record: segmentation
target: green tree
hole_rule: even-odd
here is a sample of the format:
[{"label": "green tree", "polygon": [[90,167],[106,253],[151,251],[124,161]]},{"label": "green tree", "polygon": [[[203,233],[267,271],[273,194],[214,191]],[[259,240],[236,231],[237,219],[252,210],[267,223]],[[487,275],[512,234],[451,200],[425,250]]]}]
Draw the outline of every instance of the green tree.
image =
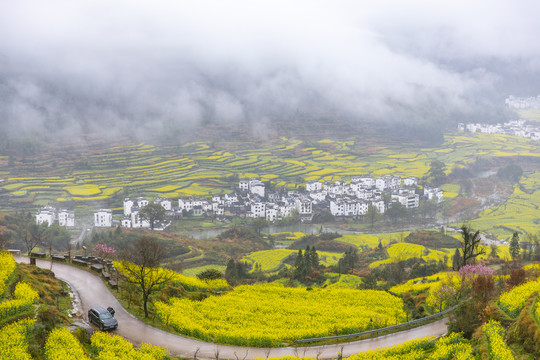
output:
[{"label": "green tree", "polygon": [[399,202],[392,202],[389,207],[385,214],[387,216],[391,219],[392,223],[396,223],[399,220],[405,218],[407,214],[407,210],[404,205]]},{"label": "green tree", "polygon": [[425,177],[427,183],[433,186],[439,186],[445,183],[447,177],[445,172],[446,170],[446,165],[442,162],[438,160],[431,161],[430,168]]},{"label": "green tree", "polygon": [[162,243],[153,237],[143,236],[134,244],[132,248],[124,251],[121,257],[121,267],[125,273],[127,281],[137,286],[141,292],[145,317],[148,318],[148,304],[151,294],[158,290],[163,286],[170,281],[171,273],[163,271],[159,268],[161,261],[163,261],[166,255],[166,250]]},{"label": "green tree", "polygon": [[140,210],[139,214],[140,218],[149,221],[151,229],[154,230],[156,222],[160,221],[164,221],[166,214],[165,208],[159,204],[149,203]]},{"label": "green tree", "polygon": [[338,260],[338,273],[342,273],[344,274],[348,273],[351,269],[354,269],[358,260],[357,250],[350,247],[349,250],[345,251],[345,252],[342,258]]},{"label": "green tree", "polygon": [[228,262],[226,267],[225,274],[225,278],[229,284],[233,285],[237,284],[240,280],[246,277],[244,266],[242,263],[231,258]]},{"label": "green tree", "polygon": [[68,249],[71,239],[71,235],[67,229],[63,226],[59,226],[58,224],[53,224],[48,227],[46,233],[46,237],[49,242],[49,246],[59,251],[65,251]]},{"label": "green tree", "polygon": [[261,234],[261,230],[268,225],[268,223],[265,218],[254,218],[250,223],[250,225],[257,234],[259,235]]},{"label": "green tree", "polygon": [[513,260],[517,260],[519,258],[520,254],[520,245],[519,234],[516,232],[514,232],[510,241],[509,249],[510,253],[511,256]]},{"label": "green tree", "polygon": [[209,280],[222,279],[223,275],[219,270],[212,268],[201,271],[196,276],[196,277],[202,280]]},{"label": "green tree", "polygon": [[297,255],[293,269],[293,278],[297,280],[303,281],[305,278],[307,272],[306,269],[306,263],[302,250],[299,250]]},{"label": "green tree", "polygon": [[462,233],[460,257],[460,264],[458,270],[469,263],[474,259],[479,256],[485,254],[485,250],[480,247],[481,238],[480,237],[480,232],[478,229],[475,233],[468,225],[462,225],[460,229]]},{"label": "green tree", "polygon": [[490,248],[490,252],[489,257],[497,259],[499,258],[499,250],[496,244],[491,244]]},{"label": "green tree", "polygon": [[523,170],[519,165],[515,164],[510,164],[500,169],[499,169],[497,173],[497,175],[500,179],[509,181],[514,182],[518,182],[522,175],[523,174]]},{"label": "green tree", "polygon": [[380,219],[381,215],[377,208],[371,204],[370,204],[365,215],[365,217],[370,225],[371,229],[373,232],[374,224]]}]

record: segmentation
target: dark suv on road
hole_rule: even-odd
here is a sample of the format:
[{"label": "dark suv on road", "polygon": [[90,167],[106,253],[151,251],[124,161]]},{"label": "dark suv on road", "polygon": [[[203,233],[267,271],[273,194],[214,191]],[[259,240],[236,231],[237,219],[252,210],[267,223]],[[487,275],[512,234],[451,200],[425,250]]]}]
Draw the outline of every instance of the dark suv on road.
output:
[{"label": "dark suv on road", "polygon": [[90,322],[95,324],[101,330],[106,330],[115,329],[118,327],[118,323],[111,312],[103,307],[99,306],[93,308],[88,311],[88,318]]}]

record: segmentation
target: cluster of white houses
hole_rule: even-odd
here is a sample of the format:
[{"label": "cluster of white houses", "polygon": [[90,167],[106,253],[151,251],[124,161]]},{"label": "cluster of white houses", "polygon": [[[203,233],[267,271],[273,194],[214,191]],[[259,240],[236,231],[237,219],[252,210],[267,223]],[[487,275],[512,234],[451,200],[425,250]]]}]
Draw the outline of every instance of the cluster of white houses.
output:
[{"label": "cluster of white houses", "polygon": [[540,140],[540,126],[530,124],[526,124],[526,120],[515,120],[504,123],[491,124],[477,123],[466,123],[468,124],[460,123],[458,125],[458,130],[471,132],[475,132],[491,134],[503,134],[530,139],[536,141]]},{"label": "cluster of white houses", "polygon": [[[314,208],[328,209],[334,217],[355,217],[365,215],[370,205],[376,208],[380,213],[384,213],[388,205],[382,197],[386,193],[391,202],[398,202],[408,209],[419,207],[420,195],[416,193],[417,178],[408,177],[402,180],[399,176],[388,175],[377,179],[369,176],[353,176],[350,182],[340,181],[326,183],[314,181],[306,183],[306,191],[284,191],[267,193],[265,184],[258,179],[240,180],[238,192],[212,196],[212,198],[178,198],[177,208],[173,206],[173,199],[154,198],[154,203],[162,205],[169,217],[188,215],[193,216],[240,217],[263,218],[271,222],[285,218],[297,213],[304,222],[313,219]],[[121,221],[121,226],[129,228],[150,228],[149,222],[140,218],[139,211],[150,202],[142,196],[134,199],[128,198],[124,200],[124,217]],[[101,209],[94,214],[96,227],[109,227],[113,225],[112,210]],[[429,200],[441,201],[444,193],[438,188],[423,187],[423,197]],[[168,224],[158,224],[157,229],[164,229]]]},{"label": "cluster of white houses", "polygon": [[47,206],[41,208],[36,214],[36,222],[38,225],[46,222],[49,226],[53,224],[57,224],[61,226],[70,227],[75,227],[75,216],[74,211],[63,209],[57,209],[51,206]]},{"label": "cluster of white houses", "polygon": [[516,97],[511,95],[505,99],[505,105],[510,108],[519,110],[526,109],[540,109],[540,94],[535,97]]}]

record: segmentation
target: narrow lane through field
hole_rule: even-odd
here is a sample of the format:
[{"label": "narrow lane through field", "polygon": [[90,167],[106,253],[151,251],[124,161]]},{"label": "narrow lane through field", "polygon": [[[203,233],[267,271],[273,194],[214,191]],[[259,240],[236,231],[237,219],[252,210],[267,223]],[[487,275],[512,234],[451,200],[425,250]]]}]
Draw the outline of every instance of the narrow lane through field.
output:
[{"label": "narrow lane through field", "polygon": [[[120,326],[113,332],[122,336],[138,346],[143,342],[168,348],[171,355],[186,358],[209,359],[244,359],[278,357],[289,355],[294,356],[303,356],[322,359],[336,358],[341,350],[344,357],[372,349],[393,346],[410,340],[427,336],[441,336],[447,333],[447,318],[415,328],[375,338],[345,343],[321,346],[299,347],[267,348],[242,347],[209,343],[169,333],[151,326],[136,318],[123,308],[99,276],[88,271],[70,265],[54,262],[51,269],[59,279],[68,283],[73,290],[77,292],[81,302],[82,317],[87,321],[87,311],[94,306],[113,306],[116,311],[115,316],[118,320]],[[37,260],[37,266],[47,269],[51,268],[51,261]],[[15,261],[29,263],[29,258],[17,256]]]}]

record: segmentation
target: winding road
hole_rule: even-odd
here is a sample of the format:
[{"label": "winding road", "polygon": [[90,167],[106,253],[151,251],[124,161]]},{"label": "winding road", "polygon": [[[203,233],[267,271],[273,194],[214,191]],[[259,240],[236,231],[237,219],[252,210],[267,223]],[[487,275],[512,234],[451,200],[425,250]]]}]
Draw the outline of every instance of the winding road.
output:
[{"label": "winding road", "polygon": [[[410,340],[427,336],[441,336],[447,333],[447,317],[435,322],[411,329],[370,339],[338,344],[302,347],[264,348],[243,347],[213,344],[169,333],[151,326],[136,318],[123,308],[99,276],[74,266],[53,262],[52,269],[57,278],[68,283],[80,300],[79,314],[85,319],[88,310],[97,305],[114,307],[116,311],[115,316],[118,320],[120,326],[113,332],[122,336],[138,346],[143,342],[168,348],[172,355],[184,358],[209,359],[240,359],[245,360],[258,357],[263,358],[288,356],[303,356],[322,359],[329,359],[337,357],[338,352],[342,351],[343,357],[372,349],[393,346]],[[37,260],[37,266],[47,269],[51,268],[51,261]],[[20,256],[15,256],[16,262],[28,263],[30,259]]]}]

